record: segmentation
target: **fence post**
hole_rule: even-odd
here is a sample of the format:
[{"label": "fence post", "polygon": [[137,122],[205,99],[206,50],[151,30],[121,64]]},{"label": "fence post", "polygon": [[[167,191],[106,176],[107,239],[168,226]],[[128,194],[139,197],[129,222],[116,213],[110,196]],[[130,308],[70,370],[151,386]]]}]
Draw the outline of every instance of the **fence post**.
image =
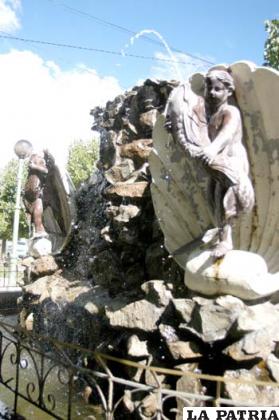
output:
[{"label": "fence post", "polygon": [[15,385],[15,389],[14,408],[14,414],[17,414],[18,393],[19,385],[19,374],[20,360],[20,356],[21,350],[20,341],[17,341],[16,346],[16,372]]}]

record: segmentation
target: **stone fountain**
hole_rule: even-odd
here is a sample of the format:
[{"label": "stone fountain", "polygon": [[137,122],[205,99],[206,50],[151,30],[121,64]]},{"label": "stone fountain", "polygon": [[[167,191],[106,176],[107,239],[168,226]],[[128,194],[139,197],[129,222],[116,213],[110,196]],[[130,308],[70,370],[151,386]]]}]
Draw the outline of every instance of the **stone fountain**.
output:
[{"label": "stone fountain", "polygon": [[[107,103],[105,108],[96,107],[91,113],[94,119],[93,129],[100,132],[100,157],[97,170],[86,185],[76,192],[77,218],[70,243],[56,259],[59,267],[53,274],[31,272],[31,284],[25,286],[21,323],[36,331],[122,357],[135,360],[144,365],[151,364],[184,370],[223,375],[227,377],[279,381],[278,288],[278,167],[279,129],[275,103],[279,96],[279,73],[268,68],[257,68],[249,63],[237,63],[227,67],[211,69],[229,73],[233,83],[224,87],[227,93],[221,120],[231,112],[236,113],[243,127],[243,136],[239,141],[247,156],[246,181],[251,183],[249,206],[241,205],[242,184],[237,175],[216,164],[216,156],[204,151],[198,142],[201,131],[205,142],[213,140],[207,129],[214,111],[208,117],[204,92],[204,75],[196,74],[184,85],[172,82],[150,80]],[[257,405],[279,405],[279,392],[274,388],[265,391],[254,385],[249,388],[249,399]],[[208,383],[186,378],[169,383],[169,378],[163,375],[160,379],[164,385],[186,390],[194,387],[197,393],[203,393]],[[236,184],[239,188],[235,196],[233,220],[224,218],[222,208],[225,191]],[[248,400],[245,388],[231,384],[224,386],[222,393],[243,403]],[[124,369],[124,377],[153,384],[154,378],[140,369]],[[220,172],[216,178],[222,187],[214,193],[218,206],[207,191],[210,175]],[[227,231],[232,233],[227,246],[220,251],[218,245],[224,238]],[[126,410],[132,412],[137,403],[131,399],[126,404]],[[185,91],[181,97],[181,85]],[[191,138],[191,147],[186,145]]]}]

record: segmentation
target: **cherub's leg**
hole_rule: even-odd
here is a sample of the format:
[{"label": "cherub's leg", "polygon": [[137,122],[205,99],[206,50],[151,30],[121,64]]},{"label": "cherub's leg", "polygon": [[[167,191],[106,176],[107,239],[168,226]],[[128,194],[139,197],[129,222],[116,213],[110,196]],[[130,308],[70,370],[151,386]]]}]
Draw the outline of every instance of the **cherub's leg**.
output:
[{"label": "cherub's leg", "polygon": [[225,220],[230,220],[228,219],[234,218],[238,216],[241,210],[239,204],[237,196],[237,186],[233,186],[229,187],[225,194],[223,199],[224,215]]},{"label": "cherub's leg", "polygon": [[222,203],[223,211],[223,217],[219,215],[220,219],[220,225],[219,242],[214,248],[212,252],[212,256],[216,258],[220,258],[224,256],[227,252],[233,249],[232,232],[232,226],[234,219],[238,214],[237,202],[237,198],[234,191],[234,187],[230,187],[227,191],[223,197],[223,200],[220,200],[219,203]]},{"label": "cherub's leg", "polygon": [[208,183],[207,186],[207,200],[210,206],[211,210],[215,213],[216,203],[216,198],[218,187],[218,185],[216,181],[213,177],[209,177]]},{"label": "cherub's leg", "polygon": [[220,236],[220,241],[214,248],[212,252],[212,256],[216,258],[220,258],[224,256],[227,252],[233,249],[232,234],[232,218],[231,220],[224,224],[221,228],[219,238]]},{"label": "cherub's leg", "polygon": [[30,202],[24,198],[23,201],[25,208],[25,214],[28,227],[29,238],[30,237],[32,236],[32,224],[33,220],[32,216],[33,212],[33,204],[34,203]]},{"label": "cherub's leg", "polygon": [[218,227],[220,228],[222,225],[224,218],[224,214],[223,199],[225,192],[224,188],[221,183],[217,182],[216,182],[214,199],[215,201],[214,206],[214,210],[216,222]]},{"label": "cherub's leg", "polygon": [[43,213],[43,205],[42,200],[41,198],[37,198],[34,203],[33,208],[33,219],[35,227],[35,235],[38,234],[43,234],[45,233],[45,229],[43,225],[42,217]]},{"label": "cherub's leg", "polygon": [[238,199],[241,212],[247,213],[252,210],[253,207],[255,202],[255,198],[254,191],[252,184],[249,178],[248,177],[244,178],[243,176],[241,184],[238,185],[237,188],[236,192]]},{"label": "cherub's leg", "polygon": [[26,217],[28,228],[28,232],[30,238],[32,234],[32,217],[30,213],[28,212],[26,212]]}]

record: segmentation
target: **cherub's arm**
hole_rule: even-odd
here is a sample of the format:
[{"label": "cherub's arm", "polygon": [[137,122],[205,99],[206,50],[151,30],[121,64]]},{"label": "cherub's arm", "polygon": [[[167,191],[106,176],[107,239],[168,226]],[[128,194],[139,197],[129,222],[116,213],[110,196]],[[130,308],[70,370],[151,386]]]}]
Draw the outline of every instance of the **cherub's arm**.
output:
[{"label": "cherub's arm", "polygon": [[215,139],[199,153],[199,157],[206,163],[208,164],[212,163],[215,158],[226,146],[234,141],[237,132],[241,123],[240,115],[239,110],[235,107],[231,106],[231,107],[225,110],[221,127]]}]

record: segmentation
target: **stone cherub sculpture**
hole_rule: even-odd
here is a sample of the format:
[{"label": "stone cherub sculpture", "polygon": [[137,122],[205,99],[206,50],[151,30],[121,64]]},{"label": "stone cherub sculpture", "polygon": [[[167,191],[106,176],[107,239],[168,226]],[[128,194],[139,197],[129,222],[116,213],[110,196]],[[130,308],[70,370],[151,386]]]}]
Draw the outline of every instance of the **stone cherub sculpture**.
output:
[{"label": "stone cherub sculpture", "polygon": [[149,161],[152,178],[151,192],[156,215],[164,235],[165,247],[185,272],[185,285],[190,289],[205,295],[231,294],[240,298],[250,300],[267,297],[279,291],[279,218],[278,214],[279,198],[279,120],[277,116],[277,105],[279,98],[279,72],[266,67],[259,67],[249,62],[238,62],[229,66],[219,65],[214,67],[205,75],[198,73],[192,75],[187,82],[174,89],[170,95],[164,115],[159,115],[153,130],[153,148]]},{"label": "stone cherub sculpture", "polygon": [[34,232],[33,237],[36,238],[48,236],[43,223],[43,214],[44,206],[43,202],[44,198],[44,190],[46,183],[46,179],[49,172],[49,161],[47,151],[33,153],[29,158],[27,179],[24,190],[23,198],[24,206],[25,204],[27,218],[29,223],[34,226]]},{"label": "stone cherub sculpture", "polygon": [[56,254],[62,250],[66,244],[69,238],[75,218],[74,192],[74,188],[70,179],[67,173],[63,173],[62,169],[57,166],[53,157],[46,149],[42,152],[35,152],[29,157],[28,173],[23,195],[23,201],[25,206],[27,218],[33,228],[32,236],[30,240],[29,253],[36,257],[52,253]]},{"label": "stone cherub sculpture", "polygon": [[[223,257],[228,251],[233,249],[232,232],[232,224],[241,212],[247,212],[251,210],[254,204],[254,191],[249,176],[249,165],[246,151],[242,143],[242,125],[240,112],[238,108],[228,102],[234,91],[234,80],[227,70],[210,70],[205,77],[205,88],[204,97],[194,98],[189,84],[183,85],[173,90],[168,102],[166,113],[166,127],[183,147],[189,157],[201,163],[204,167],[209,177],[208,190],[208,200],[214,212],[217,228],[207,235],[212,239],[213,233],[217,233],[217,240],[211,254],[216,258]],[[180,106],[183,101],[184,106]]]}]

